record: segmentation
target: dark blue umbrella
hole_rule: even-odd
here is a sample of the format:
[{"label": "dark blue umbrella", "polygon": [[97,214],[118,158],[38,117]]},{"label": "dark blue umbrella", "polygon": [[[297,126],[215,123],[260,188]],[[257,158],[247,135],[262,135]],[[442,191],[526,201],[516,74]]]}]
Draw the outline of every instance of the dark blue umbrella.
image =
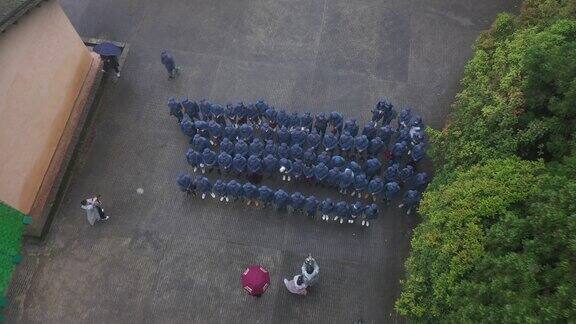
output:
[{"label": "dark blue umbrella", "polygon": [[117,46],[113,44],[108,42],[97,44],[93,49],[94,52],[104,56],[117,56],[121,54],[122,50],[122,49]]}]

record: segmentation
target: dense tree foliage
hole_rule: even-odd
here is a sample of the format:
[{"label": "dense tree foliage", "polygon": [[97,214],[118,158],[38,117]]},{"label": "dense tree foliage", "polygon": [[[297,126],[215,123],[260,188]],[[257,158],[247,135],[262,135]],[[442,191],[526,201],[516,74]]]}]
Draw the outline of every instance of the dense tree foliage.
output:
[{"label": "dense tree foliage", "polygon": [[[563,14],[575,1],[568,2],[562,7],[559,1],[534,2],[525,4],[524,14],[518,17],[507,14],[499,15],[491,30],[480,36],[476,44],[474,57],[468,63],[462,83],[464,88],[457,96],[453,113],[446,127],[440,131],[430,130],[433,145],[432,156],[438,166],[449,170],[469,167],[474,164],[495,158],[501,158],[515,155],[532,160],[543,158],[548,161],[559,159],[573,150],[574,143],[576,108],[576,22],[576,18],[566,20]],[[556,10],[558,19],[551,19],[551,8]]]},{"label": "dense tree foliage", "polygon": [[463,322],[483,320],[493,322],[521,322],[541,320],[552,321],[576,317],[576,210],[576,183],[563,175],[550,173],[542,162],[531,162],[510,158],[489,161],[485,164],[457,173],[452,181],[426,193],[420,212],[426,218],[415,231],[410,256],[406,264],[409,277],[404,283],[402,295],[396,304],[400,313],[422,319],[440,319],[453,322]]},{"label": "dense tree foliage", "polygon": [[463,80],[463,89],[457,96],[453,111],[445,128],[441,131],[429,130],[432,143],[432,156],[438,173],[425,195],[419,210],[423,222],[414,230],[411,253],[406,263],[407,277],[402,283],[402,293],[395,306],[399,313],[417,321],[522,323],[529,322],[568,322],[576,319],[576,139],[576,0],[529,0],[524,2],[521,15],[500,14],[491,29],[480,36],[476,43],[474,56],[467,66]]}]

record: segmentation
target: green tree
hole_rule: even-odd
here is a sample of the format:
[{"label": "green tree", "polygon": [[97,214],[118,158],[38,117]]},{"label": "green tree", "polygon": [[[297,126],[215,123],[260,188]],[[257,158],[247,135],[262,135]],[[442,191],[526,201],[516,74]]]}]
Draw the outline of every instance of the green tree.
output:
[{"label": "green tree", "polygon": [[489,161],[485,164],[457,174],[452,181],[426,193],[420,211],[425,219],[414,232],[411,254],[406,263],[408,278],[402,283],[403,291],[395,307],[400,313],[417,320],[459,322],[553,322],[576,318],[576,245],[576,183],[561,175],[550,175],[542,162],[529,162],[510,158]]}]

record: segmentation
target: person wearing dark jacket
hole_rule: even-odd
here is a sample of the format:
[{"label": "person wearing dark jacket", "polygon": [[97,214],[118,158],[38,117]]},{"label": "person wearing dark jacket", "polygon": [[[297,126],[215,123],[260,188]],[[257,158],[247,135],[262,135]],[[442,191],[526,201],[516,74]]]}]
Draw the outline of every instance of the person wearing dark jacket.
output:
[{"label": "person wearing dark jacket", "polygon": [[183,115],[182,108],[179,102],[177,102],[175,98],[172,97],[168,99],[168,104],[170,115],[176,117],[179,124],[181,123],[184,116]]},{"label": "person wearing dark jacket", "polygon": [[259,195],[258,198],[262,204],[262,207],[265,208],[273,201],[274,197],[274,193],[271,189],[266,186],[261,186],[258,190]]},{"label": "person wearing dark jacket", "polygon": [[178,177],[177,179],[177,183],[181,191],[184,192],[189,195],[196,195],[196,182],[192,180],[192,179],[189,175],[185,173],[181,173]]},{"label": "person wearing dark jacket", "polygon": [[104,64],[103,65],[103,71],[107,71],[114,70],[116,73],[116,77],[119,78],[120,76],[119,63],[117,57],[118,56],[100,56],[103,60]]},{"label": "person wearing dark jacket", "polygon": [[331,214],[333,213],[334,209],[334,205],[333,201],[329,198],[323,200],[319,205],[320,212],[322,213],[322,220],[327,221],[328,221]]},{"label": "person wearing dark jacket", "polygon": [[176,65],[173,57],[165,50],[161,52],[161,61],[164,66],[166,69],[169,75],[169,79],[174,79],[179,68]]}]

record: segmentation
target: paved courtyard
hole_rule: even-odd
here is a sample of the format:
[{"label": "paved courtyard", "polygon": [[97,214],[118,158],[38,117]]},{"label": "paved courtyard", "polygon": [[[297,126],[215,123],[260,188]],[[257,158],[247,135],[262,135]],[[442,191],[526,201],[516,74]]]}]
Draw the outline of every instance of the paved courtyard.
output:
[{"label": "paved courtyard", "polygon": [[[188,145],[173,118],[169,117],[165,103],[169,96],[204,98],[223,103],[234,100],[248,101],[262,97],[275,106],[292,110],[337,111],[364,121],[378,97],[387,96],[397,107],[410,106],[435,128],[442,127],[475,38],[502,11],[517,11],[517,1],[429,0],[166,0],[64,0],[60,1],[80,35],[130,42],[131,48],[119,82],[107,81],[49,235],[41,243],[31,239],[25,242],[23,263],[18,266],[9,295],[11,303],[7,313],[9,322],[30,323],[349,323],[361,317],[368,323],[403,322],[393,309],[416,218],[403,216],[397,208],[384,209],[380,218],[369,228],[329,224],[266,210],[257,210],[236,204],[225,205],[182,196],[174,182],[178,171],[189,170],[184,155]],[[321,280],[304,299],[287,293],[280,280],[295,273],[308,252],[313,254],[321,266]],[[263,264],[271,271],[272,286],[261,299],[250,298],[240,288],[240,274],[249,263]],[[89,227],[79,206],[80,200],[93,193],[101,193],[112,220]],[[171,50],[182,69],[179,79],[169,82],[158,57],[162,49]],[[334,191],[316,190],[292,183],[288,188],[319,196],[338,196]],[[279,188],[279,182],[266,182],[270,187]],[[144,188],[143,195],[137,194],[136,188]]]}]

